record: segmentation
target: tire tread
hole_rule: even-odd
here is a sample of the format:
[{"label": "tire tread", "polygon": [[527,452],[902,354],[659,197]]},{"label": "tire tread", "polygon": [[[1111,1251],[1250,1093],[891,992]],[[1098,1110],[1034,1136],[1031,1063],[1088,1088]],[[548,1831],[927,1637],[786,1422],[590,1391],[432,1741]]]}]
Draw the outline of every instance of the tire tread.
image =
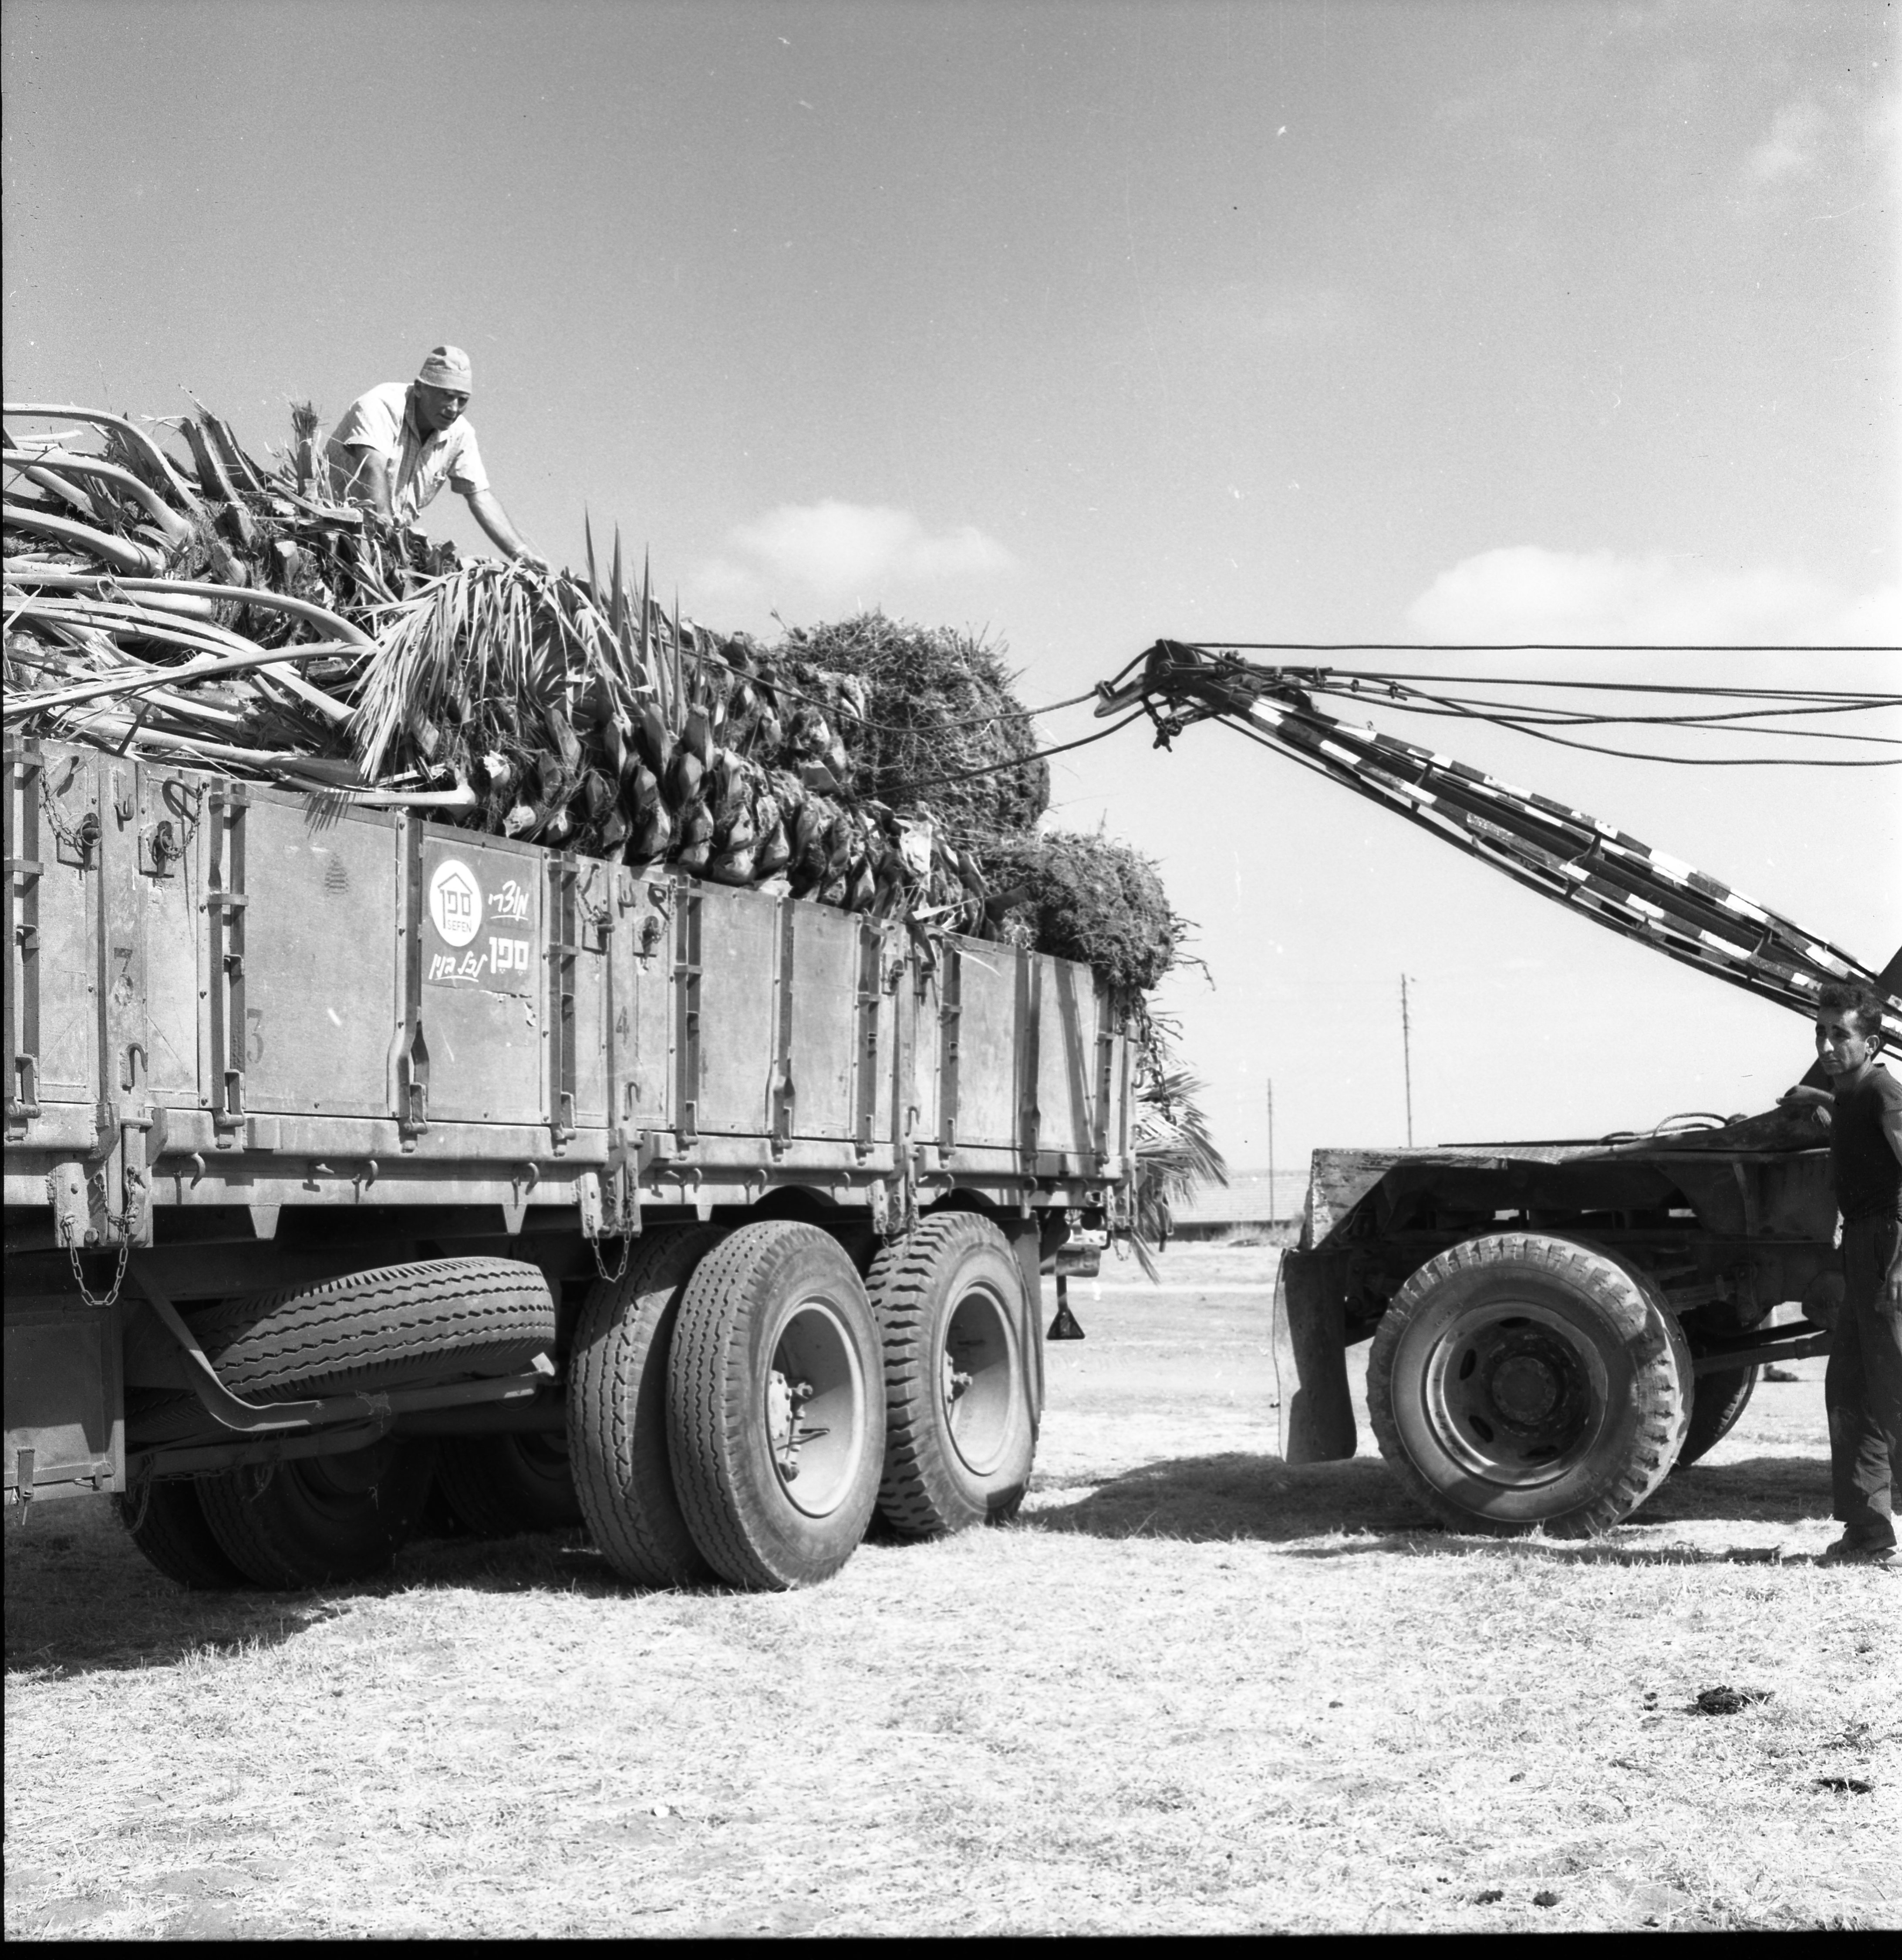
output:
[{"label": "tire tread", "polygon": [[[867,1274],[867,1287],[879,1323],[885,1361],[886,1449],[878,1505],[886,1521],[901,1533],[915,1537],[936,1536],[978,1519],[954,1517],[955,1500],[941,1489],[935,1399],[942,1395],[937,1354],[927,1350],[934,1278],[962,1245],[995,1243],[1005,1258],[1015,1263],[1009,1244],[992,1221],[977,1212],[943,1212],[923,1220],[911,1233],[883,1247]],[[989,1515],[999,1520],[1013,1514],[1023,1500],[1023,1491]]]},{"label": "tire tread", "polygon": [[[714,1577],[684,1518],[666,1449],[667,1342],[680,1295],[698,1265],[723,1235],[721,1227],[663,1227],[638,1241],[627,1272],[619,1283],[599,1281],[590,1291],[568,1363],[570,1451],[577,1499],[591,1537],[613,1570],[635,1585],[661,1589],[705,1583]],[[660,1370],[658,1450],[649,1450],[637,1433],[641,1382],[652,1367]]]},{"label": "tire tread", "polygon": [[1592,1500],[1542,1522],[1554,1536],[1593,1536],[1608,1532],[1653,1494],[1677,1461],[1690,1418],[1690,1359],[1684,1335],[1643,1272],[1604,1249],[1579,1241],[1541,1234],[1489,1234],[1455,1246],[1423,1265],[1398,1290],[1376,1332],[1369,1358],[1367,1392],[1369,1417],[1383,1459],[1409,1494],[1455,1531],[1513,1536],[1533,1528],[1523,1522],[1484,1519],[1451,1500],[1414,1465],[1393,1416],[1393,1364],[1401,1331],[1442,1282],[1456,1274],[1516,1263],[1544,1268],[1548,1274],[1617,1312],[1625,1311],[1624,1289],[1634,1287],[1662,1320],[1675,1366],[1639,1378],[1649,1384],[1636,1444],[1605,1488]]},{"label": "tire tread", "polygon": [[[682,1513],[700,1551],[720,1578],[750,1589],[778,1590],[822,1580],[850,1557],[851,1546],[836,1556],[773,1555],[772,1532],[750,1481],[735,1465],[756,1418],[746,1328],[772,1302],[764,1290],[779,1262],[804,1242],[819,1241],[858,1280],[842,1248],[821,1229],[800,1220],[758,1221],[734,1230],[700,1263],[682,1302],[670,1362],[668,1418],[670,1456]],[[867,1379],[864,1417],[875,1432],[868,1441],[882,1465],[883,1398],[879,1382]],[[851,1536],[855,1545],[876,1504],[876,1488],[865,1491],[864,1513]],[[869,1377],[877,1373],[876,1345],[864,1357]]]}]

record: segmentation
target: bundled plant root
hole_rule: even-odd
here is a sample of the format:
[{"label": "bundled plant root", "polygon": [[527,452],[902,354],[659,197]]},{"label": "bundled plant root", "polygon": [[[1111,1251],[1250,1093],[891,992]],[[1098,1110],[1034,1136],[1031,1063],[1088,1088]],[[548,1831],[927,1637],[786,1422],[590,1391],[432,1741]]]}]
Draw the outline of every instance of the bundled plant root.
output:
[{"label": "bundled plant root", "polygon": [[183,455],[128,418],[80,407],[8,403],[5,410],[7,723],[122,749],[203,760],[239,773],[299,781],[357,780],[342,730],[352,716],[352,686],[375,648],[363,624],[371,608],[401,600],[455,562],[453,549],[302,493],[288,463],[264,469],[240,450],[228,427],[208,410],[179,418],[170,432]]},{"label": "bundled plant root", "polygon": [[1039,759],[999,771],[996,765],[1032,757],[1038,745],[1032,721],[1013,689],[1016,677],[989,644],[946,628],[927,628],[895,622],[876,609],[836,623],[791,630],[771,656],[774,668],[790,686],[828,687],[839,676],[856,682],[839,727],[852,768],[848,793],[908,814],[924,808],[961,837],[1022,832],[1033,828],[1048,807],[1048,765]]},{"label": "bundled plant root", "polygon": [[1054,831],[1019,836],[992,836],[978,848],[980,863],[993,891],[992,910],[1000,915],[1004,937],[1059,956],[1086,962],[1121,990],[1147,993],[1175,963],[1188,925],[1172,911],[1154,864],[1131,848],[1105,835]]}]

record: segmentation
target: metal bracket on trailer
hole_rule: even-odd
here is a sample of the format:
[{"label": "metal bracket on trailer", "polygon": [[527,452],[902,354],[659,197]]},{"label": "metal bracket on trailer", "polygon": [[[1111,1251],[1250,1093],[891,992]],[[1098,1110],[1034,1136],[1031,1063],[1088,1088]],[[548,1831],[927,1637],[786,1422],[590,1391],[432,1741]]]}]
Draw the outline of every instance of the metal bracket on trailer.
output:
[{"label": "metal bracket on trailer", "polygon": [[882,993],[883,940],[878,929],[862,920],[860,924],[855,1012],[857,1023],[854,1128],[853,1141],[855,1153],[861,1161],[873,1151],[878,1083],[878,1048],[879,1021]]},{"label": "metal bracket on trailer", "polygon": [[245,1129],[246,1004],[245,984],[246,911],[245,816],[251,800],[244,784],[222,781],[212,788],[206,800],[210,817],[205,901],[208,939],[209,1051],[213,1069],[212,1120],[218,1148],[243,1147]]},{"label": "metal bracket on trailer", "polygon": [[[1021,1071],[1018,1090],[1018,1142],[1022,1167],[1034,1186],[1040,1139],[1041,1116],[1038,1096],[1042,968],[1036,955],[1019,947],[1016,953],[1016,1023],[1019,1032],[1017,1047]],[[1028,1215],[1027,1195],[1023,1208]]]},{"label": "metal bracket on trailer", "polygon": [[41,1112],[37,1097],[40,1039],[40,883],[45,870],[40,857],[38,781],[43,764],[38,741],[28,738],[6,745],[6,767],[5,931],[7,965],[4,1009],[7,1042],[5,1122],[8,1136],[19,1137]]},{"label": "metal bracket on trailer", "polygon": [[769,1091],[770,1106],[769,1147],[775,1159],[783,1157],[793,1135],[796,1089],[792,1064],[794,970],[796,956],[797,900],[787,896],[779,899],[778,969],[776,976],[774,1055]]},{"label": "metal bracket on trailer", "polygon": [[947,943],[942,954],[939,976],[938,1134],[937,1140],[940,1166],[949,1165],[953,1153],[959,1107],[962,975],[962,954],[956,947]]},{"label": "metal bracket on trailer", "polygon": [[423,825],[415,816],[406,812],[399,819],[402,855],[403,924],[402,1020],[399,1048],[395,1059],[395,1105],[400,1147],[406,1153],[416,1150],[418,1137],[430,1126],[428,1112],[430,1058],[421,1017],[424,880],[422,876]]},{"label": "metal bracket on trailer", "polygon": [[576,1134],[577,1065],[575,1018],[575,967],[580,947],[577,924],[578,861],[571,854],[552,857],[547,866],[547,996],[545,1028],[548,1046],[549,1121],[553,1153],[561,1155]]},{"label": "metal bracket on trailer", "polygon": [[678,1155],[691,1151],[697,1138],[697,1111],[701,1078],[701,896],[689,886],[677,888],[675,922],[673,1055],[675,1076],[674,1132]]}]

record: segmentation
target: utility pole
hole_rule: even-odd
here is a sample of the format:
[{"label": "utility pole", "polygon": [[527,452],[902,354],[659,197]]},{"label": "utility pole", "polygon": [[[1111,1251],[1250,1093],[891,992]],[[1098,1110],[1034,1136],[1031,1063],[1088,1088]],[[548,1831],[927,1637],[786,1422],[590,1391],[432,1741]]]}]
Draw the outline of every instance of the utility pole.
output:
[{"label": "utility pole", "polygon": [[1403,972],[1401,977],[1401,1001],[1403,1036],[1403,1062],[1405,1093],[1407,1145],[1411,1149],[1414,1144],[1414,1130],[1411,1084],[1411,1038],[1408,997],[1408,977]]},{"label": "utility pole", "polygon": [[1269,1183],[1269,1210],[1271,1223],[1277,1220],[1275,1169],[1273,1078],[1268,1077],[1267,1083],[1267,1150]]}]

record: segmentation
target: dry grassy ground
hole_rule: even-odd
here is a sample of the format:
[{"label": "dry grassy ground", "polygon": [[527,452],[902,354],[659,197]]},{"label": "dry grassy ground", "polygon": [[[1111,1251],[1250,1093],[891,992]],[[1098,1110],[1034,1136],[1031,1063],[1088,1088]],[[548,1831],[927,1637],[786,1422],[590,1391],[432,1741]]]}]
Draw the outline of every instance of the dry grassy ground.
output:
[{"label": "dry grassy ground", "polygon": [[[416,1546],[390,1585],[306,1597],[187,1598],[146,1570],[99,1507],[52,1505],[7,1535],[7,1936],[1080,1932],[1897,1925],[1902,1701],[1897,1575],[1808,1563],[1830,1535],[1818,1375],[1764,1388],[1733,1438],[1607,1540],[1582,1545],[1450,1538],[1409,1509],[1375,1459],[1290,1470],[1274,1451],[1269,1255],[1182,1247],[1168,1257],[1169,1290],[1078,1282],[1072,1298],[1089,1339],[1051,1349],[1051,1396],[1037,1492],[1019,1525],[929,1547],[870,1543],[832,1585],[781,1597],[622,1592],[584,1545],[550,1538]],[[1697,1691],[1719,1683],[1770,1690],[1770,1698],[1727,1718],[1688,1713]]]}]

